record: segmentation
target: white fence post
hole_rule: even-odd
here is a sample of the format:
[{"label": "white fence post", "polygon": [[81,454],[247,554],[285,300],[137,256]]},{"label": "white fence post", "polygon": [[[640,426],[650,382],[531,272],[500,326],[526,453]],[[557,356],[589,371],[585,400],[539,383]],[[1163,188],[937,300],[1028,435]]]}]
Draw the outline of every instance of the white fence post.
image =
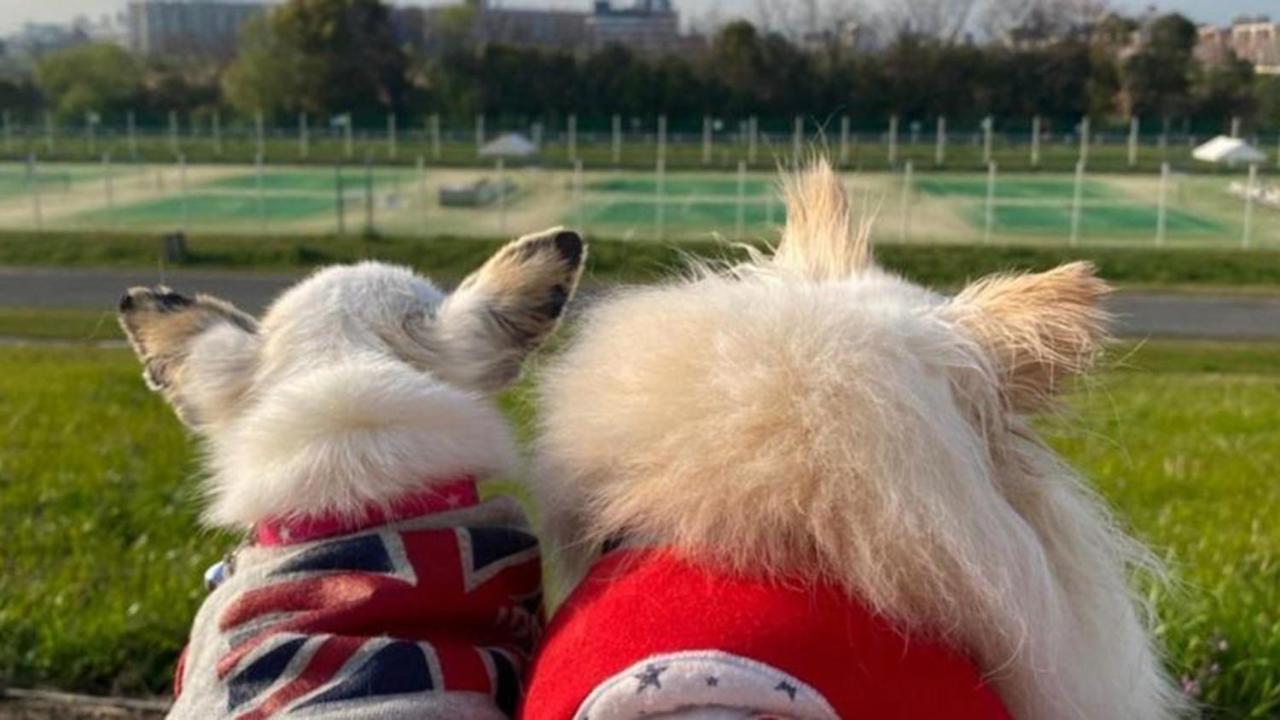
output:
[{"label": "white fence post", "polygon": [[665,158],[659,157],[656,164],[655,179],[655,197],[656,201],[655,212],[655,240],[663,241],[665,234]]},{"label": "white fence post", "polygon": [[498,197],[499,235],[505,237],[507,225],[507,191],[504,159],[500,157],[496,159],[496,165],[495,169],[497,177],[497,182],[499,193]]},{"label": "white fence post", "polygon": [[984,117],[981,124],[983,135],[983,153],[982,158],[983,164],[989,166],[992,161],[993,145],[993,128],[994,122],[992,116],[989,115]]},{"label": "white fence post", "polygon": [[1140,121],[1137,116],[1130,117],[1130,123],[1128,143],[1128,166],[1132,168],[1136,167],[1138,160],[1138,145],[1139,139]]},{"label": "white fence post", "polygon": [[1161,247],[1165,244],[1167,228],[1167,202],[1168,184],[1170,173],[1170,163],[1162,162],[1161,166],[1158,197],[1157,218],[1156,245]]},{"label": "white fence post", "polygon": [[256,143],[256,154],[261,155],[265,155],[265,119],[263,111],[259,110],[255,115]]},{"label": "white fence post", "polygon": [[569,114],[567,121],[567,157],[570,162],[574,161],[578,158],[577,145],[577,118],[576,114]]},{"label": "white fence post", "polygon": [[897,159],[898,127],[898,116],[895,114],[890,116],[889,120],[888,139],[888,162],[891,167],[896,166]]},{"label": "white fence post", "polygon": [[796,167],[800,166],[804,134],[804,120],[803,116],[798,115],[794,117],[793,128],[792,155],[792,164]]},{"label": "white fence post", "polygon": [[1032,119],[1030,164],[1034,168],[1038,168],[1040,163],[1041,122],[1041,117],[1037,114]]},{"label": "white fence post", "polygon": [[428,201],[425,172],[425,158],[419,153],[416,162],[417,192],[418,198],[419,222],[419,236],[426,236],[428,225],[427,219]]},{"label": "white fence post", "polygon": [[393,161],[397,159],[398,150],[397,143],[397,119],[395,113],[389,113],[387,118],[388,140],[388,158]]},{"label": "white fence post", "polygon": [[758,121],[757,116],[753,115],[749,118],[748,125],[748,163],[755,164],[757,157],[759,136]]},{"label": "white fence post", "polygon": [[711,164],[712,154],[712,135],[713,131],[712,124],[712,118],[708,115],[703,115],[702,150],[702,164],[705,166]]},{"label": "white fence post", "polygon": [[621,164],[622,150],[622,119],[621,115],[616,113],[612,116],[611,129],[612,142],[611,149],[611,158],[613,165],[617,166]]},{"label": "white fence post", "polygon": [[940,115],[937,119],[936,126],[935,153],[935,166],[941,167],[945,164],[946,154],[947,130],[947,122],[945,116]]},{"label": "white fence post", "polygon": [[431,142],[432,159],[439,162],[441,156],[441,137],[440,118],[439,114],[432,114],[429,119],[429,131]]},{"label": "white fence post", "polygon": [[902,182],[900,208],[901,214],[900,218],[899,239],[902,241],[906,241],[909,235],[910,211],[910,202],[913,172],[913,161],[907,160],[904,165],[903,178]]},{"label": "white fence post", "polygon": [[664,114],[660,114],[657,119],[657,144],[656,149],[658,159],[665,165],[667,157],[667,145],[668,125],[667,116]]},{"label": "white fence post", "polygon": [[221,156],[223,151],[220,111],[214,110],[212,117],[212,135],[213,149],[215,156]]},{"label": "white fence post", "polygon": [[104,183],[104,191],[105,201],[108,212],[108,223],[114,226],[114,193],[112,171],[111,156],[109,152],[103,154],[102,160]]},{"label": "white fence post", "polygon": [[839,164],[843,167],[848,165],[850,161],[850,126],[851,122],[849,116],[841,116],[839,150]]},{"label": "white fence post", "polygon": [[572,200],[578,232],[586,233],[585,222],[585,209],[583,205],[583,163],[581,159],[577,159],[574,163],[572,183]]},{"label": "white fence post", "polygon": [[1257,163],[1251,163],[1249,167],[1247,184],[1245,190],[1245,199],[1242,235],[1242,246],[1247,249],[1251,244],[1252,222],[1254,196],[1257,189]]},{"label": "white fence post", "polygon": [[746,165],[743,161],[739,161],[737,168],[735,230],[734,240],[739,242],[743,239],[745,231],[745,191]]},{"label": "white fence post", "polygon": [[28,165],[27,174],[30,182],[32,201],[32,207],[34,224],[37,231],[43,231],[43,214],[38,160],[34,152],[28,154]]},{"label": "white fence post", "polygon": [[1075,170],[1071,216],[1070,244],[1074,246],[1080,241],[1082,192],[1085,168],[1085,160],[1081,159],[1077,162]]},{"label": "white fence post", "polygon": [[996,162],[992,161],[987,164],[988,168],[986,190],[986,197],[984,219],[984,231],[983,244],[990,244],[993,235],[995,219],[995,201],[997,170]]},{"label": "white fence post", "polygon": [[309,132],[306,112],[299,112],[299,154],[301,158],[305,160],[309,157]]},{"label": "white fence post", "polygon": [[179,173],[179,188],[181,208],[181,228],[184,233],[189,232],[190,222],[190,215],[189,200],[187,190],[186,158],[184,154],[178,153],[177,160]]},{"label": "white fence post", "polygon": [[1083,164],[1088,162],[1090,135],[1090,118],[1086,115],[1080,122],[1079,131],[1080,137],[1079,158],[1079,162]]}]

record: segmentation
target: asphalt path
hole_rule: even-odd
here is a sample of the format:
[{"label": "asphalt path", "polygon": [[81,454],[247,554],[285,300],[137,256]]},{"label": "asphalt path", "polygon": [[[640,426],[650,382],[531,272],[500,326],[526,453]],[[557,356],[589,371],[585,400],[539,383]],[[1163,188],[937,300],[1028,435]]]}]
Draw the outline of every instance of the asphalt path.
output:
[{"label": "asphalt path", "polygon": [[[298,280],[303,275],[222,271],[35,268],[0,267],[0,306],[14,306],[113,310],[124,289],[136,285],[166,284],[181,292],[205,292],[230,300],[248,312],[261,312],[279,292]],[[1126,337],[1171,337],[1219,339],[1280,340],[1280,296],[1182,294],[1151,292],[1121,292],[1109,299],[1107,308],[1116,316],[1116,334]],[[589,303],[590,291],[582,298]]]}]

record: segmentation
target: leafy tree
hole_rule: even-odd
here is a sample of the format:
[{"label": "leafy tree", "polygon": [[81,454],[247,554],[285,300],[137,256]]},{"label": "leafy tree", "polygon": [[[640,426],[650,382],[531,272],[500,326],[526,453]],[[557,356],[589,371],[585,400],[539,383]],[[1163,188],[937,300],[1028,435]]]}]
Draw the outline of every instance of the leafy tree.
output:
[{"label": "leafy tree", "polygon": [[51,53],[40,60],[35,69],[35,82],[61,119],[80,120],[89,112],[109,113],[125,109],[138,100],[143,88],[143,72],[138,62],[121,47],[111,44],[94,44],[77,46]]},{"label": "leafy tree", "polygon": [[388,7],[379,0],[288,0],[263,19],[245,28],[241,52],[224,77],[224,89],[231,104],[245,113],[260,110],[270,113],[304,111],[319,115],[346,112],[370,116],[401,109],[406,89],[407,58],[396,42]]},{"label": "leafy tree", "polygon": [[1147,38],[1143,48],[1125,61],[1123,68],[1123,86],[1130,114],[1167,116],[1184,113],[1189,107],[1191,79],[1194,61],[1192,53],[1197,37],[1196,27],[1187,18],[1178,14],[1168,14],[1153,20],[1146,29]]}]

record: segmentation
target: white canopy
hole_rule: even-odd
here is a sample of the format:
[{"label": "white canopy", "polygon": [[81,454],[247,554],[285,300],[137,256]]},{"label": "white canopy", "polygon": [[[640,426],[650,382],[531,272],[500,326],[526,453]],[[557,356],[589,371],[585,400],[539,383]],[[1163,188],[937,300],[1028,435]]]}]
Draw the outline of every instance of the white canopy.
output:
[{"label": "white canopy", "polygon": [[1243,163],[1258,163],[1266,160],[1266,154],[1238,138],[1220,135],[1194,149],[1192,154],[1195,159],[1207,162],[1232,164]]},{"label": "white canopy", "polygon": [[517,133],[509,133],[500,136],[494,140],[484,145],[479,151],[479,155],[483,157],[528,157],[538,154],[538,147],[527,138]]}]

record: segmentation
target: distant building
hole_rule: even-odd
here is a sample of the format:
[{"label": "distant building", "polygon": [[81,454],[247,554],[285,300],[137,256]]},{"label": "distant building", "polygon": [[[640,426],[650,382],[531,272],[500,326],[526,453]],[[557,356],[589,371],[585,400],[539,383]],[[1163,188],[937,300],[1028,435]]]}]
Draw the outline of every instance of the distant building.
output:
[{"label": "distant building", "polygon": [[179,54],[204,56],[221,59],[233,57],[236,52],[240,30],[246,21],[265,12],[270,7],[267,3],[242,0],[222,2],[211,0],[133,0],[128,4],[127,19],[129,48],[135,53],[144,56]]},{"label": "distant building", "polygon": [[[643,53],[679,52],[690,47],[691,37],[680,34],[678,13],[673,9],[670,0],[636,0],[631,7],[616,7],[608,0],[596,0],[591,12],[554,9],[506,8],[481,0],[474,7],[468,41],[479,45],[495,44],[577,52],[595,50],[610,44],[618,44]],[[456,17],[459,6],[448,6],[421,9],[422,41],[429,48],[443,39],[449,17]],[[413,23],[407,22],[402,25],[408,29]]]},{"label": "distant building", "polygon": [[1224,62],[1232,56],[1250,63],[1258,74],[1280,74],[1280,22],[1271,21],[1267,16],[1238,18],[1230,27],[1200,26],[1195,52],[1196,57],[1202,61],[1211,64]]},{"label": "distant building", "polygon": [[671,52],[681,48],[683,41],[679,31],[679,16],[672,6],[670,0],[636,0],[634,5],[628,8],[615,8],[610,0],[596,0],[593,12],[586,21],[592,47],[596,49],[611,44],[617,44],[643,52],[658,53]]}]

